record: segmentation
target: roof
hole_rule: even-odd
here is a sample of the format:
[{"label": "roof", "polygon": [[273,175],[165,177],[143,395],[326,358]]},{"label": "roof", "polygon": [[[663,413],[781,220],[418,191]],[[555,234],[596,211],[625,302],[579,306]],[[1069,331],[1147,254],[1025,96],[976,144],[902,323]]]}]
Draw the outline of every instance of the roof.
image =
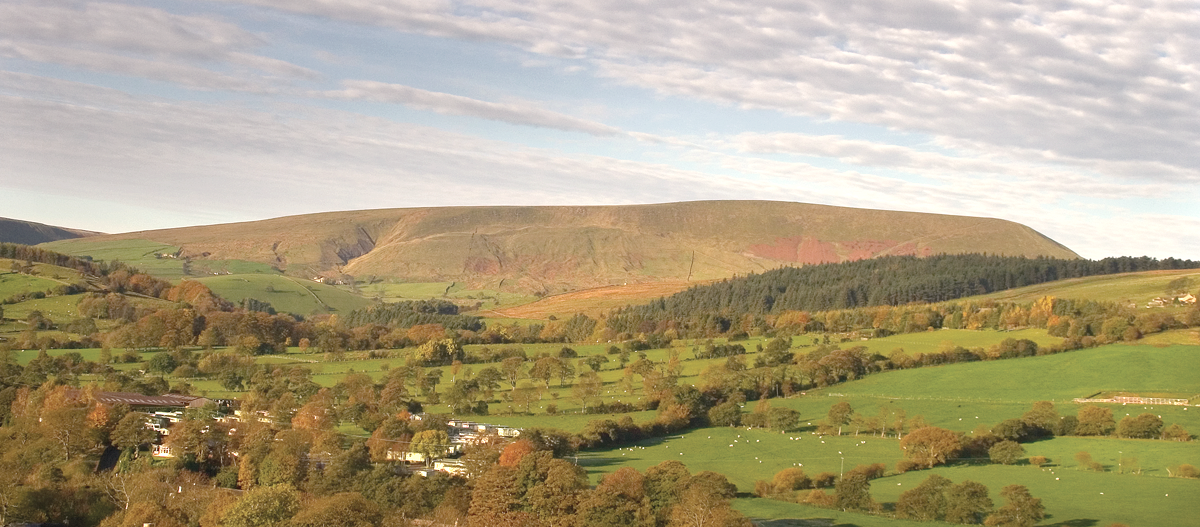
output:
[{"label": "roof", "polygon": [[105,404],[113,404],[122,403],[132,406],[167,407],[199,407],[208,403],[209,399],[201,397],[177,394],[165,394],[157,396],[150,396],[137,393],[123,392],[97,392],[96,400]]}]

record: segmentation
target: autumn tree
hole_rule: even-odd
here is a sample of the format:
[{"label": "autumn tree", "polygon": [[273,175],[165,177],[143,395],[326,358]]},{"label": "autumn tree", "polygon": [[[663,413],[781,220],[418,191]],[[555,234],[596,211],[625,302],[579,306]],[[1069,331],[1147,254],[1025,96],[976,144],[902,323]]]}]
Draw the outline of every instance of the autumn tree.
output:
[{"label": "autumn tree", "polygon": [[347,492],[315,499],[303,506],[287,524],[292,527],[325,527],[329,526],[348,527],[373,527],[381,524],[384,517],[383,513],[378,505],[366,499],[360,494],[356,492]]},{"label": "autumn tree", "polygon": [[900,445],[904,452],[905,458],[927,468],[946,463],[950,459],[957,455],[961,449],[961,442],[958,434],[938,427],[929,426],[916,429],[911,432],[901,440]]},{"label": "autumn tree", "polygon": [[590,402],[595,400],[602,393],[603,387],[603,383],[598,374],[594,371],[590,371],[582,374],[572,391],[574,398],[580,401],[584,413],[587,413]]},{"label": "autumn tree", "polygon": [[644,478],[637,470],[630,467],[623,467],[601,479],[600,483],[580,505],[580,520],[583,525],[601,527],[654,527],[655,520],[649,501],[644,492]]},{"label": "autumn tree", "polygon": [[827,418],[828,424],[832,427],[837,427],[837,435],[842,435],[842,427],[850,423],[854,413],[853,409],[849,403],[844,401],[832,405],[828,413]]},{"label": "autumn tree", "polygon": [[1162,439],[1172,441],[1186,442],[1191,440],[1191,435],[1185,428],[1178,424],[1172,424],[1164,429],[1162,435]]},{"label": "autumn tree", "polygon": [[1020,485],[1008,485],[1001,491],[1001,495],[1006,501],[1005,505],[999,508],[985,519],[985,525],[999,527],[1031,527],[1045,518],[1045,511],[1040,499],[1032,497],[1027,488]]},{"label": "autumn tree", "polygon": [[902,493],[899,498],[896,505],[897,517],[923,521],[939,520],[945,518],[947,503],[946,495],[953,483],[948,479],[934,473],[916,487]]},{"label": "autumn tree", "polygon": [[1078,417],[1078,423],[1075,430],[1076,435],[1085,436],[1105,436],[1111,434],[1116,426],[1111,409],[1095,405],[1086,405],[1079,410]]},{"label": "autumn tree", "polygon": [[702,486],[689,486],[683,493],[678,504],[670,508],[670,513],[668,527],[752,527],[751,522],[736,511],[731,508],[729,500],[719,495],[714,495]]},{"label": "autumn tree", "polygon": [[835,488],[837,500],[837,507],[844,511],[853,510],[873,510],[876,506],[870,495],[870,483],[866,475],[858,472],[848,472],[835,483]]},{"label": "autumn tree", "polygon": [[1118,424],[1116,429],[1118,437],[1129,438],[1155,439],[1160,437],[1162,433],[1163,423],[1162,419],[1157,415],[1149,413],[1143,413],[1135,417],[1131,416],[1125,416]]},{"label": "autumn tree", "polygon": [[970,481],[964,481],[951,487],[946,491],[946,506],[945,521],[952,523],[967,524],[978,524],[992,509],[993,503],[989,496],[989,489],[981,483]]},{"label": "autumn tree", "polygon": [[299,494],[294,487],[285,484],[281,485],[256,487],[248,491],[221,516],[221,524],[225,527],[266,527],[280,524],[292,518],[300,509]]}]

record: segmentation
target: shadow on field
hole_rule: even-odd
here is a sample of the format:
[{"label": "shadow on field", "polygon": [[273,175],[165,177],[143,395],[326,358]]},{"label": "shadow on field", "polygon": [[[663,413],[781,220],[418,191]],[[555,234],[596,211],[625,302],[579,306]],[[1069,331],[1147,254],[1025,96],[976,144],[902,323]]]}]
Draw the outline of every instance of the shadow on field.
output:
[{"label": "shadow on field", "polygon": [[579,459],[578,466],[591,468],[592,467],[604,467],[618,465],[624,463],[618,457],[589,457],[585,458]]},{"label": "shadow on field", "polygon": [[836,520],[827,518],[811,518],[807,519],[785,519],[763,520],[752,521],[756,527],[857,527],[857,524],[836,523]]},{"label": "shadow on field", "polygon": [[1065,521],[1042,526],[1045,527],[1092,527],[1098,524],[1100,520],[1092,519],[1073,519]]}]

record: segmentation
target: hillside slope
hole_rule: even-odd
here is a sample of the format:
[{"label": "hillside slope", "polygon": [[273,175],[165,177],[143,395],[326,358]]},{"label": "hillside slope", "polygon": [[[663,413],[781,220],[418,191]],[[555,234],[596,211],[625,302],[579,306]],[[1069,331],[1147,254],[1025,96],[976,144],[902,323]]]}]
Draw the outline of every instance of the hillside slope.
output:
[{"label": "hillside slope", "polygon": [[551,292],[626,283],[715,279],[784,266],[856,260],[879,256],[982,252],[995,254],[1076,258],[1075,253],[1024,225],[997,219],[847,208],[784,202],[744,201],[711,201],[646,205],[571,207],[459,207],[392,209],[311,214],[252,222],[129,233],[104,237],[110,239],[147,239],[182,247],[184,255],[194,258],[237,259],[268,263],[294,275],[306,276],[342,272],[358,276],[396,277],[412,281],[462,281],[476,287]]},{"label": "hillside slope", "polygon": [[15,243],[27,245],[35,245],[53,241],[91,236],[101,234],[95,232],[52,226],[34,222],[5,218],[0,218],[0,242]]}]

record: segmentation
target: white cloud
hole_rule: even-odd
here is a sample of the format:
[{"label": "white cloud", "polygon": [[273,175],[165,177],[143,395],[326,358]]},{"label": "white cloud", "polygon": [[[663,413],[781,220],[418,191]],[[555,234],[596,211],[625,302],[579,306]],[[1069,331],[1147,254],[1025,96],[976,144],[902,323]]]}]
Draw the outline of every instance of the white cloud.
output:
[{"label": "white cloud", "polygon": [[1085,2],[970,3],[930,0],[880,0],[850,4],[834,0],[682,3],[666,0],[632,2],[587,0],[571,2],[496,0],[424,2],[409,1],[243,0],[251,4],[438,35],[505,42],[548,55],[584,56],[611,78],[668,94],[926,133],[1009,153],[1038,153],[1073,160],[1102,171],[1121,163],[1145,163],[1137,173],[1119,172],[1106,175],[1144,179],[1169,178],[1200,163],[1200,71],[1196,66],[1200,12],[1187,2],[1153,1],[1126,4]]},{"label": "white cloud", "polygon": [[540,127],[585,133],[600,136],[609,136],[621,134],[619,129],[599,123],[544,109],[527,101],[504,103],[491,102],[450,94],[425,90],[403,85],[361,80],[342,81],[343,90],[320,92],[320,96],[348,100],[361,100],[402,104],[413,108],[442,114],[470,116],[513,124]]},{"label": "white cloud", "polygon": [[315,71],[277,59],[247,52],[267,44],[264,40],[232,23],[204,16],[178,15],[154,8],[105,3],[29,2],[17,1],[0,5],[0,56],[169,82],[192,88],[264,92],[276,91],[279,87],[271,85],[278,79],[311,79],[319,76]]}]

